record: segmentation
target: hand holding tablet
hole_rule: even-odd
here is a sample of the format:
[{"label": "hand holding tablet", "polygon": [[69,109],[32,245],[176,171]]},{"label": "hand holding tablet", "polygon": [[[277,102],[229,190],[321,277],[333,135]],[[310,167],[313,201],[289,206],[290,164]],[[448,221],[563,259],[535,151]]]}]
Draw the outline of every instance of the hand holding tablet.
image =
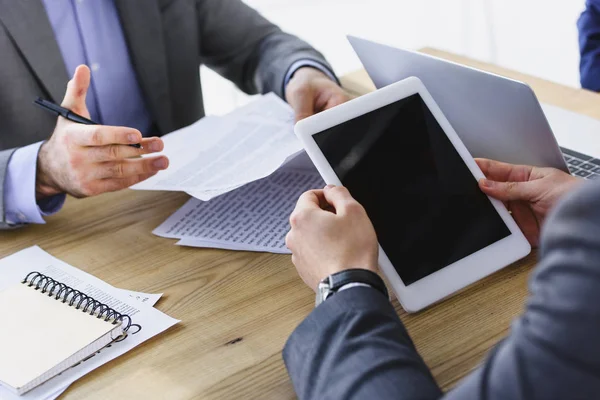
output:
[{"label": "hand holding tablet", "polygon": [[379,267],[386,276],[404,309],[411,312],[420,310],[527,255],[530,251],[529,244],[502,203],[488,197],[480,191],[477,181],[484,175],[419,79],[408,78],[298,122],[295,131],[312,161],[328,184],[343,185],[364,208],[374,226],[379,243]]}]

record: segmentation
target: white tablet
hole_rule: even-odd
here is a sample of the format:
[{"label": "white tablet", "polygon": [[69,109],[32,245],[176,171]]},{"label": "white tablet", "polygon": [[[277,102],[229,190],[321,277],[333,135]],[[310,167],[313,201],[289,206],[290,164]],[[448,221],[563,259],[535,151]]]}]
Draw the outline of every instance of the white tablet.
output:
[{"label": "white tablet", "polygon": [[295,131],[309,156],[327,184],[345,185],[356,200],[362,204],[374,225],[380,246],[379,265],[404,309],[409,312],[418,311],[446,297],[472,283],[526,256],[531,250],[530,245],[502,203],[485,195],[478,187],[478,179],[483,178],[483,174],[419,78],[412,77],[390,85],[298,122]]}]

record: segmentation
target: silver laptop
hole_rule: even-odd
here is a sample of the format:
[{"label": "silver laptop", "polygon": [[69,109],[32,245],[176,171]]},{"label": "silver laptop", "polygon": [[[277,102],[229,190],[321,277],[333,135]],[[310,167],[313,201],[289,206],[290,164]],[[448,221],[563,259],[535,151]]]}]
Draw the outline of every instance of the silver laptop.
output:
[{"label": "silver laptop", "polygon": [[[525,83],[414,51],[396,48],[352,36],[347,37],[376,87],[380,88],[410,76],[415,76],[421,79],[473,156],[493,159],[511,163],[554,167],[587,178],[600,177],[600,162],[586,149],[597,148],[600,157],[600,121],[588,118],[587,129],[598,129],[596,140],[590,135],[584,136],[580,133],[576,144],[568,131],[558,135],[551,128],[552,118],[562,125],[586,125],[582,122],[566,124],[564,120],[579,115],[545,105],[544,109],[552,111],[553,118],[547,117],[532,89]],[[569,148],[559,146],[561,135],[566,141],[576,145]]]}]

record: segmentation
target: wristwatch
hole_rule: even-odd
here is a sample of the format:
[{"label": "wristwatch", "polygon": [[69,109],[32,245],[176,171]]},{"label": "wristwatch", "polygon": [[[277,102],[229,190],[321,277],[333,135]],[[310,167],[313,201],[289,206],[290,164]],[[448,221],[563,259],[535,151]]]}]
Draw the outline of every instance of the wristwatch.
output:
[{"label": "wristwatch", "polygon": [[387,297],[389,296],[384,282],[378,274],[369,270],[363,269],[350,269],[335,273],[321,280],[317,288],[315,307],[317,306],[337,292],[342,287],[351,283],[358,283],[370,286],[378,290]]}]

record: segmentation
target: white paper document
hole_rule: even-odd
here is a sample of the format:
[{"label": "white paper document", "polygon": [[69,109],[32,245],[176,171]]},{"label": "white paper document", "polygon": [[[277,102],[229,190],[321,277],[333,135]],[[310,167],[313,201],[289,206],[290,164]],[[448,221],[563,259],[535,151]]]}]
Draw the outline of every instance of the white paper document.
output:
[{"label": "white paper document", "polygon": [[155,309],[151,305],[161,295],[149,295],[117,289],[103,281],[55,258],[38,247],[34,246],[26,249],[0,260],[0,290],[24,279],[30,272],[37,271],[86,294],[107,305],[120,313],[129,315],[134,325],[128,330],[128,335],[123,341],[115,343],[101,350],[92,357],[55,377],[45,383],[21,396],[16,395],[0,386],[0,399],[12,400],[53,399],[71,384],[82,376],[126,352],[177,323],[178,321]]},{"label": "white paper document", "polygon": [[289,215],[293,210],[300,195],[307,190],[324,187],[324,182],[315,170],[292,169],[282,168],[268,177],[246,185],[238,189],[207,202],[192,198],[152,232],[160,237],[181,239],[177,244],[198,247],[207,247],[234,250],[258,251],[289,254],[290,252],[285,245],[285,237],[289,229]]},{"label": "white paper document", "polygon": [[273,93],[262,96],[246,105],[222,117],[211,116],[206,117],[191,125],[164,136],[165,149],[161,154],[166,155],[170,161],[170,167],[153,177],[132,187],[137,190],[149,190],[182,191],[202,200],[208,200],[237,188],[245,184],[270,175],[284,163],[302,150],[302,145],[293,132],[294,113],[292,109]]},{"label": "white paper document", "polygon": [[152,294],[140,292],[132,291],[121,289],[115,289],[121,292],[126,295],[131,299],[146,305],[149,306],[154,306],[162,296],[162,293],[158,294]]}]

